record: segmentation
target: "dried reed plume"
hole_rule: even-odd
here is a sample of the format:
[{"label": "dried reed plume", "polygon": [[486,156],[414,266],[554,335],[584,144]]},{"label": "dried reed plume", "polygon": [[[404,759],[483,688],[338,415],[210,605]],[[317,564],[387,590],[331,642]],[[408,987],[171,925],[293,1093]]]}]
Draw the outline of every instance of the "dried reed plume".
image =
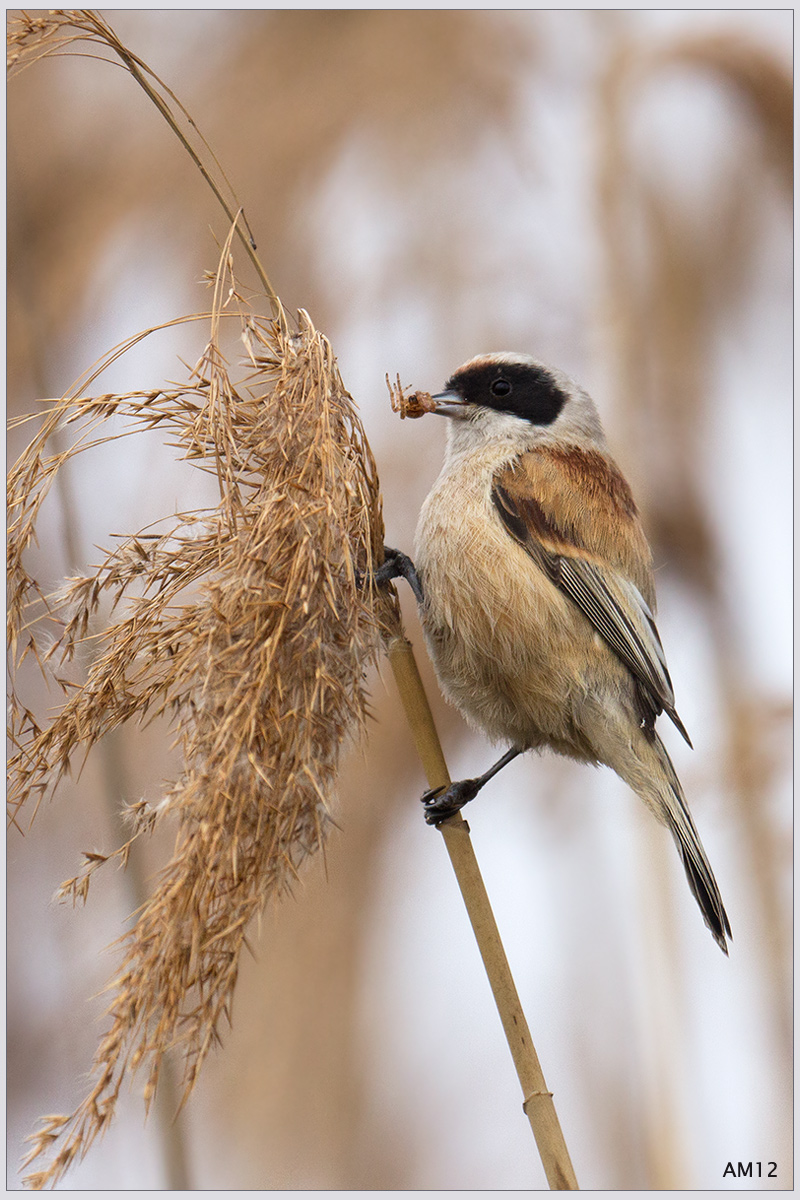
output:
[{"label": "dried reed plume", "polygon": [[[261,321],[243,308],[233,282],[230,233],[216,277],[211,338],[187,385],[169,391],[86,397],[87,383],[51,405],[41,429],[10,473],[9,612],[12,645],[53,673],[66,695],[62,708],[43,729],[15,693],[12,702],[11,802],[15,820],[23,803],[50,794],[76,758],[118,724],[169,714],[183,753],[183,772],[156,806],[140,802],[130,808],[134,839],[171,814],[179,822],[174,853],[130,932],[120,939],[124,959],[112,983],[108,1027],[94,1058],[92,1090],[72,1115],[45,1118],[25,1165],[49,1151],[51,1162],[25,1179],[34,1188],[55,1183],[109,1123],[125,1073],[146,1069],[145,1102],[152,1100],[164,1051],[177,1044],[185,1053],[184,1094],[188,1092],[229,1008],[249,921],[290,884],[302,860],[323,844],[342,745],[365,724],[364,672],[379,648],[383,622],[394,620],[393,598],[358,583],[382,552],[383,531],[377,475],[364,432],[340,378],[330,346],[302,313],[297,334],[289,335],[282,321]],[[59,597],[44,597],[22,563],[45,495],[61,465],[88,445],[107,439],[101,424],[113,414],[130,418],[135,429],[157,429],[194,465],[217,476],[221,498],[215,510],[177,514],[164,529],[121,539],[91,574],[69,580]],[[249,365],[245,381],[235,386],[218,342],[223,296],[237,300]],[[85,899],[92,873],[106,858],[88,854],[82,872],[62,885],[61,896]],[[75,686],[62,672],[91,642],[97,645],[84,682]],[[85,424],[81,439],[63,454],[47,456],[49,436]],[[122,614],[97,637],[90,635],[105,601]],[[42,627],[57,628],[57,639],[45,652]],[[33,603],[39,618],[24,623]],[[131,842],[115,852],[124,862]]]}]

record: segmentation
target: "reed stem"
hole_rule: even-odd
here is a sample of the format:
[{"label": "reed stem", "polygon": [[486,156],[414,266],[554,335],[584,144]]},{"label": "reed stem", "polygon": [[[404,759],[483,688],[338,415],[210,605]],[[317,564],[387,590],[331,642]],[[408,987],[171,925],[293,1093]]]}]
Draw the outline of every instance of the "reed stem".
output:
[{"label": "reed stem", "polygon": [[[495,1000],[523,1093],[523,1109],[531,1125],[550,1190],[578,1190],[578,1185],[555,1108],[552,1094],[548,1089],[520,1002],[470,838],[468,825],[458,813],[438,825],[457,879]],[[400,634],[388,644],[388,655],[404,708],[430,788],[448,786],[450,778],[411,644]]]}]

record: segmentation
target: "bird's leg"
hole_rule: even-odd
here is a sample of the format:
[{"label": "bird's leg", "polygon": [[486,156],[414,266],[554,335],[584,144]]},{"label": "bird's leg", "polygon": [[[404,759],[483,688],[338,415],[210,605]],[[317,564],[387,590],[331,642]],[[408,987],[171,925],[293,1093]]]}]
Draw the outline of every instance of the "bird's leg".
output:
[{"label": "bird's leg", "polygon": [[453,815],[467,803],[475,798],[484,785],[498,773],[507,764],[524,752],[524,748],[512,748],[505,753],[491,768],[478,777],[455,782],[444,788],[432,789],[424,793],[421,799],[425,810],[425,819],[428,824],[436,824]]},{"label": "bird's leg", "polygon": [[373,583],[380,585],[399,577],[405,578],[411,587],[418,602],[422,603],[424,599],[422,587],[414,564],[410,557],[398,550],[388,547],[384,547],[384,561],[374,572],[372,576]]}]

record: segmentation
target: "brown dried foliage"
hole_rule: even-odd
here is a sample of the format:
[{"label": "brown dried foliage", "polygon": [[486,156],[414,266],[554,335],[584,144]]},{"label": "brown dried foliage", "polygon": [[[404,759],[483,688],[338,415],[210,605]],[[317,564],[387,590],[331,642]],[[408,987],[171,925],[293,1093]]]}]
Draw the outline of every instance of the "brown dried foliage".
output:
[{"label": "brown dried foliage", "polygon": [[[219,346],[220,304],[215,302],[210,340],[187,385],[170,391],[94,397],[69,395],[51,405],[40,432],[10,473],[9,614],[12,644],[37,660],[60,683],[66,701],[44,729],[15,694],[12,704],[11,806],[15,817],[24,803],[51,793],[77,757],[120,723],[169,714],[183,755],[183,772],[156,806],[140,802],[129,810],[136,838],[170,815],[179,822],[174,854],[122,945],[123,961],[110,987],[109,1027],[96,1052],[91,1091],[74,1114],[45,1118],[27,1163],[61,1143],[49,1165],[26,1178],[35,1188],[54,1182],[108,1124],[125,1074],[146,1068],[145,1100],[151,1102],[165,1049],[178,1045],[185,1054],[184,1092],[189,1092],[230,1004],[248,924],[268,900],[287,889],[303,859],[323,845],[341,748],[368,716],[363,672],[378,650],[383,622],[394,620],[393,604],[359,581],[381,554],[383,532],[377,476],[368,444],[327,342],[303,313],[295,335],[239,309],[250,368],[244,382],[235,384]],[[60,466],[92,441],[88,433],[113,414],[131,418],[134,429],[157,428],[192,464],[217,476],[221,496],[216,510],[179,513],[164,529],[122,538],[90,575],[71,579],[59,597],[44,597],[23,564],[43,500]],[[62,885],[61,896],[85,900],[91,875],[107,858],[91,854],[79,875]],[[48,438],[78,422],[87,428],[65,454],[47,456]],[[237,300],[228,240],[216,282],[216,296]],[[63,668],[85,652],[88,639],[97,643],[84,683],[67,680]],[[90,634],[108,600],[123,614],[95,638]],[[58,635],[46,651],[43,642],[55,625]],[[33,602],[40,618],[25,624]],[[111,857],[127,858],[130,841]]]}]

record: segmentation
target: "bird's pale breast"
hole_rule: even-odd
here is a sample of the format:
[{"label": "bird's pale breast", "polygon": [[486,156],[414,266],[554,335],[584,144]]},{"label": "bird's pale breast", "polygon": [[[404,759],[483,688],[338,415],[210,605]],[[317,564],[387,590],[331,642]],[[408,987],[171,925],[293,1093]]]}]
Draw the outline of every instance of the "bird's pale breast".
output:
[{"label": "bird's pale breast", "polygon": [[485,731],[493,740],[521,745],[574,741],[570,712],[579,707],[589,685],[585,664],[596,660],[596,655],[612,659],[583,617],[504,530],[491,499],[492,480],[501,464],[497,452],[488,450],[484,456],[470,456],[469,462],[448,464],[423,506],[417,530],[415,559],[426,596],[422,619],[427,643],[444,692],[470,723]]}]

